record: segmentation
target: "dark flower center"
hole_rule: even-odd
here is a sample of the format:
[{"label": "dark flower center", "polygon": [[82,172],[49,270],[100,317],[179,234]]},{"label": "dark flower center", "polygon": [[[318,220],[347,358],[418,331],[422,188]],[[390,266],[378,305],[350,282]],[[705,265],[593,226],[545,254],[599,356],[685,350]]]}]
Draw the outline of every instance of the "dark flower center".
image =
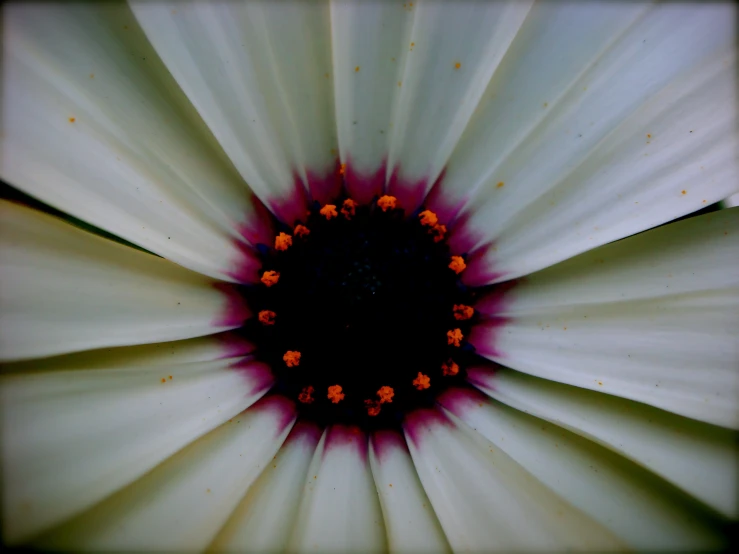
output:
[{"label": "dark flower center", "polygon": [[366,207],[342,198],[332,205],[314,206],[300,225],[279,232],[272,247],[259,248],[262,261],[262,285],[246,288],[247,301],[257,316],[244,329],[257,345],[257,356],[271,366],[277,377],[277,391],[296,400],[304,414],[323,423],[339,421],[375,425],[393,424],[407,410],[431,403],[440,390],[461,381],[471,348],[465,341],[471,322],[473,293],[460,283],[459,276],[465,264],[461,257],[452,256],[444,239],[446,230],[431,212],[425,210],[408,217],[392,197],[384,197]]}]

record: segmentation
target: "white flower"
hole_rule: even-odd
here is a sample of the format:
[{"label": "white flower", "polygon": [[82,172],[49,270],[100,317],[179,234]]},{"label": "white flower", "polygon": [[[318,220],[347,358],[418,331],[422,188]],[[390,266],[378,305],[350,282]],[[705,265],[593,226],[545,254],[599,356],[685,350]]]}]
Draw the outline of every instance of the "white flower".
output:
[{"label": "white flower", "polygon": [[[2,406],[3,534],[8,543],[81,550],[428,551],[670,549],[719,549],[727,546],[726,522],[737,519],[739,396],[739,207],[650,229],[720,201],[739,190],[736,76],[736,9],[731,5],[511,2],[291,2],[7,4],[3,7],[2,137],[0,174],[4,180],[38,200],[155,254],[95,236],[51,215],[4,200],[1,205],[0,354],[8,363],[0,380]],[[496,285],[474,304],[481,317],[467,339],[490,362],[466,367],[468,385],[443,391],[432,409],[408,412],[398,428],[373,431],[336,424],[323,429],[299,417],[295,402],[270,392],[275,374],[253,357],[256,346],[234,332],[253,314],[238,292],[238,283],[256,282],[261,263],[253,248],[274,238],[264,205],[289,226],[304,217],[308,197],[325,204],[344,184],[350,197],[366,204],[385,190],[410,212],[424,203],[448,226],[451,252],[469,254],[463,280],[470,286]]]}]

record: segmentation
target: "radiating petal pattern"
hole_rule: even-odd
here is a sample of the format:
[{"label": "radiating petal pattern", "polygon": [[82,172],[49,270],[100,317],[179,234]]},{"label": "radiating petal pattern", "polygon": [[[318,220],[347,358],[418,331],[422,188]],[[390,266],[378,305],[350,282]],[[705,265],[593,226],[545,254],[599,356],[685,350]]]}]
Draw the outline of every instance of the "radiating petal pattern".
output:
[{"label": "radiating petal pattern", "polygon": [[[726,546],[719,527],[711,519],[711,514],[688,496],[680,493],[655,476],[589,440],[493,401],[472,390],[454,390],[445,393],[441,401],[442,405],[514,459],[556,493],[607,528],[632,548],[639,550],[715,550]],[[691,461],[698,464],[691,472],[694,476],[713,469],[715,449],[691,454]],[[605,422],[608,428],[616,429],[620,421],[609,421],[605,414],[598,419],[598,424]],[[680,456],[685,449],[672,451],[674,457]],[[661,445],[665,453],[669,451],[671,446]],[[659,434],[654,434],[651,439],[659,441]],[[572,397],[572,405],[577,406],[577,398]],[[720,475],[728,476],[725,470]]]},{"label": "radiating petal pattern", "polygon": [[479,311],[496,316],[473,329],[470,339],[480,354],[502,364],[530,374],[643,402],[681,415],[728,427],[739,427],[739,305],[739,209],[730,209],[685,220],[600,248],[525,278],[501,296],[492,295],[478,303]]},{"label": "radiating petal pattern", "polygon": [[195,551],[205,549],[230,515],[250,486],[274,456],[290,431],[295,419],[294,405],[284,398],[272,396],[264,399],[248,410],[234,417],[210,433],[183,449],[137,481],[76,518],[40,538],[36,543],[38,547],[80,551],[123,550],[168,551]]},{"label": "radiating petal pattern", "polygon": [[189,271],[161,258],[106,240],[74,227],[54,217],[8,202],[1,202],[0,207],[0,255],[2,259],[0,293],[0,349],[3,359],[10,360],[45,356],[94,348],[148,343],[194,337],[240,326],[249,315],[249,310],[229,286]]},{"label": "radiating petal pattern", "polygon": [[561,499],[508,455],[462,423],[456,423],[437,411],[418,411],[405,419],[404,428],[410,451],[421,481],[454,552],[474,552],[524,550],[561,551],[567,549],[602,551],[622,547],[621,543],[604,527]]},{"label": "radiating petal pattern", "polygon": [[221,144],[236,168],[257,194],[276,214],[289,223],[304,216],[303,187],[309,189],[321,202],[338,192],[337,156],[333,107],[329,12],[327,2],[262,2],[179,3],[134,2],[132,6],[138,20],[167,67]]},{"label": "radiating petal pattern", "polygon": [[373,433],[370,444],[369,459],[383,514],[389,552],[423,553],[441,553],[450,551],[448,543],[419,480],[403,436],[399,432],[390,429]]},{"label": "radiating petal pattern", "polygon": [[[488,82],[530,8],[530,2],[465,2],[451,3],[425,2],[412,3],[388,2],[368,2],[357,5],[341,2],[332,3],[332,23],[337,122],[342,160],[347,163],[349,191],[357,190],[363,200],[382,190],[384,184],[409,212],[416,208],[439,175],[469,120]],[[363,193],[360,187],[368,187],[370,194]]]},{"label": "radiating petal pattern", "polygon": [[266,365],[242,357],[252,348],[250,344],[230,336],[214,336],[158,345],[117,348],[7,365],[0,381],[2,408],[2,441],[4,476],[3,507],[5,537],[13,542],[25,539],[80,512],[111,493],[136,479],[181,448],[234,416],[260,398],[270,386],[273,379]]},{"label": "radiating petal pattern", "polygon": [[[736,110],[735,6],[727,5],[658,4],[645,12],[639,3],[590,5],[542,2],[526,23],[493,79],[475,118],[449,163],[448,171],[434,203],[442,213],[452,214],[465,205],[451,242],[459,252],[482,248],[464,277],[468,283],[477,285],[530,273],[594,247],[658,225],[720,200],[737,190],[738,175]],[[564,72],[555,72],[561,62]],[[579,41],[573,48],[568,40]]]},{"label": "radiating petal pattern", "polygon": [[730,517],[736,517],[739,513],[736,501],[739,491],[739,452],[736,433],[728,430],[692,420],[639,403],[534,377],[502,367],[476,367],[469,371],[468,378],[477,387],[492,397],[517,409],[548,420],[605,446],[649,469],[715,509]]},{"label": "radiating petal pattern", "polygon": [[306,552],[378,552],[386,549],[386,538],[382,515],[369,464],[367,451],[368,436],[357,428],[334,425],[324,432],[310,465],[296,523],[286,550]]},{"label": "radiating petal pattern", "polygon": [[299,421],[293,428],[285,443],[254,484],[209,548],[210,552],[280,552],[284,550],[296,517],[309,466],[322,432],[315,424]]},{"label": "radiating petal pattern", "polygon": [[6,181],[53,206],[189,268],[213,277],[234,280],[246,242],[265,241],[270,232],[247,187],[159,60],[126,4],[107,2],[57,5],[34,3],[8,3],[3,10],[3,134],[0,146],[0,172]]}]

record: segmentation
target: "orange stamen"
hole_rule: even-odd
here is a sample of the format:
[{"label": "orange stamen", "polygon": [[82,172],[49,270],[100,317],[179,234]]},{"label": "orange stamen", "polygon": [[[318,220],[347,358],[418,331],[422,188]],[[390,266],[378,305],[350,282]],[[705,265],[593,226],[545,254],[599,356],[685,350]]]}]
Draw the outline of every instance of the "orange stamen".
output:
[{"label": "orange stamen", "polygon": [[443,372],[443,376],[453,376],[459,374],[459,366],[453,360],[450,359],[446,362],[441,365]]},{"label": "orange stamen", "polygon": [[306,404],[310,404],[314,402],[312,395],[314,391],[314,387],[310,386],[307,386],[302,389],[298,396],[298,400],[302,403]]},{"label": "orange stamen", "polygon": [[460,329],[456,328],[447,332],[447,337],[448,345],[454,345],[455,347],[459,347],[464,337]]},{"label": "orange stamen", "polygon": [[276,313],[272,311],[268,310],[263,310],[259,312],[258,317],[259,322],[263,324],[269,326],[274,325],[275,321]]},{"label": "orange stamen", "polygon": [[453,270],[456,274],[460,274],[461,272],[465,270],[466,266],[464,259],[460,256],[452,256],[451,261],[448,267]]},{"label": "orange stamen", "polygon": [[470,319],[474,314],[474,310],[472,307],[465,305],[456,305],[456,303],[453,307],[454,316],[456,320],[462,321]]},{"label": "orange stamen", "polygon": [[301,353],[298,351],[288,351],[284,354],[283,359],[287,366],[288,367],[295,367],[299,365],[301,357]]},{"label": "orange stamen", "polygon": [[339,171],[340,175],[345,175],[346,165],[346,163],[341,163],[340,165],[340,169]]},{"label": "orange stamen", "polygon": [[419,214],[420,222],[423,226],[435,227],[438,223],[438,219],[437,215],[433,212],[429,210],[425,210]]},{"label": "orange stamen", "polygon": [[386,386],[382,386],[377,392],[378,397],[380,403],[391,403],[394,395],[394,391],[392,387]]},{"label": "orange stamen", "polygon": [[327,204],[320,209],[320,214],[324,216],[327,220],[331,220],[333,218],[338,217],[338,212],[337,214],[336,206],[331,204]]},{"label": "orange stamen", "polygon": [[310,234],[310,231],[306,226],[298,224],[294,229],[294,233],[295,235],[300,237],[304,237]]},{"label": "orange stamen", "polygon": [[355,214],[356,206],[356,202],[351,199],[346,199],[343,203],[341,210],[342,215],[348,220],[352,218]]},{"label": "orange stamen", "polygon": [[385,213],[389,209],[395,209],[397,204],[397,200],[395,196],[384,195],[378,199],[377,204]]},{"label": "orange stamen", "polygon": [[430,378],[426,375],[425,375],[420,372],[419,371],[418,375],[414,381],[412,382],[416,389],[421,390],[430,388]]},{"label": "orange stamen", "polygon": [[446,225],[441,224],[436,224],[433,228],[429,230],[429,233],[433,235],[434,242],[439,242],[443,240],[447,231]]},{"label": "orange stamen", "polygon": [[281,231],[275,239],[275,249],[279,251],[284,251],[288,249],[292,244],[292,236]]},{"label": "orange stamen", "polygon": [[381,403],[373,400],[365,400],[364,402],[367,412],[369,416],[378,416],[381,411]]},{"label": "orange stamen", "polygon": [[328,392],[327,397],[332,403],[336,404],[345,398],[345,394],[342,392],[343,388],[339,385],[333,385],[328,387]]},{"label": "orange stamen", "polygon": [[262,283],[264,283],[268,288],[278,283],[280,275],[279,272],[273,271],[265,271],[261,278]]}]

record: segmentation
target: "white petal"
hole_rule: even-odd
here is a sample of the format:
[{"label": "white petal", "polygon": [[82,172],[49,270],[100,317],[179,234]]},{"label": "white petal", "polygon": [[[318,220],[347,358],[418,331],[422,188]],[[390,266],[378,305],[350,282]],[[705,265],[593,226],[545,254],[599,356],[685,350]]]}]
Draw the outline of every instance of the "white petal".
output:
[{"label": "white petal", "polygon": [[304,216],[302,192],[304,185],[319,199],[338,192],[337,157],[332,95],[329,12],[327,2],[287,2],[209,3],[168,3],[134,2],[133,9],[146,34],[174,77],[219,141],[237,169],[262,200],[285,221]]},{"label": "white petal", "polygon": [[685,416],[728,427],[739,427],[739,344],[736,339],[739,329],[739,209],[730,209],[682,221],[597,249],[525,278],[501,295],[483,298],[475,308],[495,317],[476,326],[468,338],[483,356],[526,373],[643,402]]},{"label": "white petal", "polygon": [[296,517],[309,465],[321,435],[321,430],[314,424],[299,421],[293,428],[285,443],[254,484],[209,548],[208,551],[243,552],[283,552],[289,536],[286,531],[293,527]]},{"label": "white petal", "polygon": [[[468,390],[454,390],[443,394],[441,404],[505,452],[555,492],[607,528],[632,548],[640,550],[717,550],[725,546],[719,523],[709,511],[649,473],[589,440],[577,436],[561,428],[484,398],[481,394]],[[691,455],[691,462],[701,462],[693,474],[711,470],[711,458],[716,452]],[[612,421],[604,414],[598,421],[613,429],[619,426],[617,420]],[[572,396],[567,408],[579,410],[579,398]],[[671,453],[677,458],[684,450],[678,449]],[[651,439],[660,442],[662,437],[656,433]]]},{"label": "white petal", "polygon": [[724,200],[723,204],[724,204],[723,208],[738,207],[739,205],[739,193],[732,195],[725,199]]},{"label": "white petal", "polygon": [[620,546],[619,542],[603,527],[561,499],[506,454],[461,422],[456,423],[437,411],[425,410],[407,416],[404,426],[407,442],[420,479],[454,552],[519,551],[581,549],[592,551],[610,550]]},{"label": "white petal", "polygon": [[2,397],[2,447],[4,452],[3,499],[5,536],[14,542],[25,539],[80,512],[111,493],[132,482],[176,451],[235,415],[253,403],[265,393],[273,379],[264,364],[230,356],[249,349],[249,345],[224,340],[220,337],[208,337],[153,346],[119,348],[7,365],[0,386]]},{"label": "white petal", "polygon": [[325,431],[318,445],[309,469],[297,520],[287,550],[291,551],[340,552],[377,552],[386,550],[386,541],[382,515],[367,457],[368,438],[365,433],[354,427],[335,425]]},{"label": "white petal", "polygon": [[269,237],[269,227],[258,212],[251,194],[151,48],[127,6],[119,4],[56,5],[20,3],[4,6],[4,42],[3,136],[0,154],[0,171],[6,181],[53,206],[192,269],[214,277],[236,280],[244,239],[255,242]]},{"label": "white petal", "polygon": [[[451,159],[445,181],[457,199],[439,200],[443,213],[457,210],[461,189],[465,188],[466,212],[453,232],[453,247],[461,252],[485,247],[464,277],[472,285],[524,275],[602,244],[642,231],[722,199],[736,190],[739,173],[737,158],[735,55],[735,8],[730,5],[658,4],[644,14],[634,14],[641,5],[595,5],[592,12],[578,4],[542,3],[542,13],[526,22],[534,27],[520,34],[521,44],[512,46],[510,68],[494,78],[478,119]],[[561,77],[557,72],[559,56],[566,70]],[[529,72],[542,75],[544,82],[538,85]],[[555,65],[551,70],[539,69],[539,64]],[[561,39],[570,34],[573,44]]]},{"label": "white petal", "polygon": [[493,369],[480,367],[469,370],[469,379],[476,386],[494,398],[523,411],[551,421],[597,442],[637,462],[719,511],[731,517],[737,517],[736,501],[739,484],[736,469],[739,465],[739,453],[734,432],[679,416],[642,404],[612,396],[551,382],[498,366]]},{"label": "white petal", "polygon": [[250,313],[244,301],[227,285],[186,270],[170,262],[82,231],[54,217],[8,202],[1,202],[0,207],[0,251],[2,255],[0,298],[0,349],[5,360],[45,356],[94,348],[158,342],[200,336],[240,326]]},{"label": "white petal", "polygon": [[198,551],[206,548],[251,485],[276,453],[288,434],[295,419],[294,405],[282,397],[269,397],[177,453],[136,482],[39,540],[36,545],[47,548],[81,551],[134,551]]},{"label": "white petal", "polygon": [[440,553],[450,551],[448,543],[419,480],[403,436],[396,431],[385,430],[374,432],[371,439],[370,462],[383,513],[389,548],[390,552],[419,553],[423,552]]},{"label": "white petal", "polygon": [[[469,120],[491,76],[526,15],[530,2],[405,3],[371,3],[355,5],[333,4],[332,27],[334,39],[334,68],[336,84],[337,114],[342,160],[350,162],[348,179],[368,184],[375,191],[383,181],[407,210],[415,210],[439,175]],[[386,175],[382,175],[383,162],[387,163]]]}]

